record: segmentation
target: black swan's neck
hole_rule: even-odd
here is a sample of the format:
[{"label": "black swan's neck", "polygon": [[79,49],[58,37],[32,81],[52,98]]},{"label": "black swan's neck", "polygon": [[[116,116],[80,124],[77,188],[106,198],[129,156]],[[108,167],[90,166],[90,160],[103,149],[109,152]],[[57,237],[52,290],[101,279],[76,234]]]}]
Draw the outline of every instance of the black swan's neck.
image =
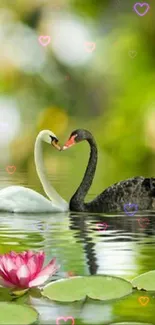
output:
[{"label": "black swan's neck", "polygon": [[84,199],[92,183],[94,176],[96,168],[97,162],[97,147],[94,138],[89,136],[86,140],[87,140],[90,146],[91,152],[90,150],[90,155],[88,164],[82,181],[80,185],[73,196],[70,201],[70,209],[73,211],[85,211],[86,209],[86,204],[84,203]]}]

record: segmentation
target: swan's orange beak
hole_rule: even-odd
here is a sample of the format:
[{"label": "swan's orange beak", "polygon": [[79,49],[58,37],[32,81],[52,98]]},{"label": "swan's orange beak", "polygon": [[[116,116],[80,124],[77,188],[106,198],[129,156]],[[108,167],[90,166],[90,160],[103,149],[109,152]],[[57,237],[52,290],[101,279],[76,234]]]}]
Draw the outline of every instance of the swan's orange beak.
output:
[{"label": "swan's orange beak", "polygon": [[60,152],[61,148],[57,141],[53,140],[51,144],[58,150],[59,150]]},{"label": "swan's orange beak", "polygon": [[69,139],[62,148],[62,150],[65,150],[72,146],[76,144],[75,139],[76,135],[75,135],[70,138]]}]

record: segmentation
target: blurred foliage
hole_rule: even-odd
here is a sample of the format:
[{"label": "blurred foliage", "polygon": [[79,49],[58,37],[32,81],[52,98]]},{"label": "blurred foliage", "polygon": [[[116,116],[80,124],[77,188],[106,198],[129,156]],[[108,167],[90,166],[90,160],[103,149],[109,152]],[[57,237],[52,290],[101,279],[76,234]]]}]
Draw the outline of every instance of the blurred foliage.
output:
[{"label": "blurred foliage", "polygon": [[39,117],[38,120],[38,132],[44,129],[48,129],[51,130],[59,136],[59,134],[61,135],[66,129],[68,125],[68,117],[66,113],[56,107],[51,107],[53,108],[48,108],[42,112],[41,112]]}]

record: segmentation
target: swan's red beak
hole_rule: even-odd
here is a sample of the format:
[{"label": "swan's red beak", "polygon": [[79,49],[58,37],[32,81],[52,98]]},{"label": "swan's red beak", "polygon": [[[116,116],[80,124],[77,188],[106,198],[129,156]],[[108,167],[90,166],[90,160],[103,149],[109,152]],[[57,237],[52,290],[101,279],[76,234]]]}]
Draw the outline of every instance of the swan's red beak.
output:
[{"label": "swan's red beak", "polygon": [[76,135],[75,135],[70,138],[69,139],[64,145],[62,149],[62,150],[66,150],[67,149],[75,144],[76,144],[75,139]]}]

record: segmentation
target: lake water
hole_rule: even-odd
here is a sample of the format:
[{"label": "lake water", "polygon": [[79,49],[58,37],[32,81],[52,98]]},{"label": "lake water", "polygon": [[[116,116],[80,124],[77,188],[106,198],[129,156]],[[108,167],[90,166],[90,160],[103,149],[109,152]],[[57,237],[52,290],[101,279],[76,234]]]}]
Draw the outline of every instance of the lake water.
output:
[{"label": "lake water", "polygon": [[[32,250],[44,250],[46,254],[46,263],[55,256],[61,267],[54,279],[67,277],[67,272],[71,272],[77,275],[92,275],[105,274],[123,277],[129,280],[142,273],[155,269],[155,212],[139,214],[138,212],[133,216],[129,216],[125,214],[119,215],[84,214],[64,213],[38,215],[10,214],[8,213],[0,214],[0,255],[11,250],[20,251],[31,249]],[[39,324],[56,324],[56,319],[61,316],[66,317],[71,315],[75,320],[75,325],[97,324],[108,324],[128,322],[134,324],[138,323],[151,324],[155,324],[155,293],[149,293],[143,292],[136,292],[119,300],[105,302],[88,299],[84,302],[64,303],[51,302],[38,296],[29,296],[29,303],[35,307],[40,315]],[[1,188],[13,184],[20,184],[19,179],[19,175],[12,178],[1,175]],[[139,302],[138,297],[146,295],[150,298],[149,302],[146,306],[142,306]],[[24,185],[26,185],[26,176],[24,173],[21,180],[25,179]],[[70,324],[72,323],[63,321],[59,324]],[[59,181],[55,179],[55,184]]]}]

